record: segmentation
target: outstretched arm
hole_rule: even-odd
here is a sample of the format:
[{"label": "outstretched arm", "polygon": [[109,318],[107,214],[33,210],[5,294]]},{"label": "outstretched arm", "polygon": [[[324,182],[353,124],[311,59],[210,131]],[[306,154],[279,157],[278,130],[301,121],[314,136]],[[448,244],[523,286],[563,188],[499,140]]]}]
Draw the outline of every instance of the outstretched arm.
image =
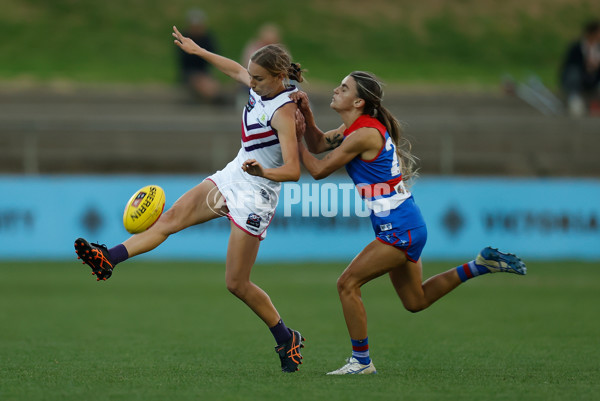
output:
[{"label": "outstretched arm", "polygon": [[356,157],[360,155],[364,152],[374,148],[381,139],[377,137],[378,133],[373,129],[366,128],[361,128],[348,137],[345,141],[320,160],[313,156],[305,146],[301,142],[298,144],[300,160],[305,167],[313,177],[318,180],[327,177],[338,169],[344,166]]},{"label": "outstretched arm", "polygon": [[242,66],[238,63],[232,60],[209,51],[197,45],[193,40],[182,35],[174,25],[172,36],[175,38],[174,43],[182,50],[189,54],[195,55],[204,59],[210,63],[222,72],[239,82],[249,87],[250,85],[250,78],[246,68]]}]

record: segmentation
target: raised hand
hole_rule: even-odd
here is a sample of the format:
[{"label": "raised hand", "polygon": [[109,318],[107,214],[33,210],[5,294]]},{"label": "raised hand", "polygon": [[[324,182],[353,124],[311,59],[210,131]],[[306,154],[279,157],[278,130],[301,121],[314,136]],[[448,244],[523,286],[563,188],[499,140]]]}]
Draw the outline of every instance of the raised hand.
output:
[{"label": "raised hand", "polygon": [[301,91],[297,91],[297,92],[292,93],[289,95],[290,99],[296,103],[298,108],[302,113],[304,116],[309,115],[307,114],[312,112],[311,111],[308,96],[305,92]]},{"label": "raised hand", "polygon": [[174,25],[173,30],[172,36],[175,38],[174,43],[180,48],[187,53],[192,54],[197,54],[199,50],[203,49],[199,46],[191,39],[182,35]]}]

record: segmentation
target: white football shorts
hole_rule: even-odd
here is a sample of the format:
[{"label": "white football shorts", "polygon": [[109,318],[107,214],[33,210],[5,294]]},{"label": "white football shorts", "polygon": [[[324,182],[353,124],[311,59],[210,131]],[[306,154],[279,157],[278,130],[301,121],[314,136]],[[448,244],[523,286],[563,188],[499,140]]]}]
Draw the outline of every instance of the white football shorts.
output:
[{"label": "white football shorts", "polygon": [[278,201],[281,184],[261,177],[252,176],[242,170],[242,162],[236,158],[223,169],[206,178],[214,183],[222,196],[229,211],[227,217],[238,227],[250,235],[258,237],[262,240],[266,237],[266,231],[274,215]]}]

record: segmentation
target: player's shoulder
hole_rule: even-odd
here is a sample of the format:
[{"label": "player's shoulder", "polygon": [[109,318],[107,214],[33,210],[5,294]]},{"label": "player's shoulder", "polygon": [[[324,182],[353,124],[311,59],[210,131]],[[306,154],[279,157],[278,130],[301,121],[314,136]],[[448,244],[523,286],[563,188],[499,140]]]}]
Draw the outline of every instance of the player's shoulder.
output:
[{"label": "player's shoulder", "polygon": [[265,108],[270,109],[274,114],[280,110],[285,109],[292,110],[293,113],[297,108],[296,104],[289,96],[291,92],[290,89],[286,89],[272,98],[265,99],[265,98],[260,99],[264,102]]},{"label": "player's shoulder", "polygon": [[297,105],[293,102],[282,105],[273,112],[271,123],[272,126],[277,129],[282,124],[295,124]]},{"label": "player's shoulder", "polygon": [[284,88],[283,90],[276,95],[271,98],[267,99],[268,100],[275,103],[284,103],[293,102],[291,98],[290,99],[290,94],[291,94],[298,91],[298,90],[295,86],[291,86],[291,87]]},{"label": "player's shoulder", "polygon": [[278,115],[290,115],[294,117],[295,119],[295,113],[297,109],[297,105],[293,102],[289,102],[282,105],[274,112],[275,116]]},{"label": "player's shoulder", "polygon": [[380,131],[376,127],[363,126],[352,130],[353,131],[345,131],[344,135],[348,138],[352,138],[352,140],[356,141],[360,141],[371,140],[378,137],[381,137]]},{"label": "player's shoulder", "polygon": [[345,134],[344,143],[348,149],[352,149],[361,153],[362,157],[364,157],[363,152],[375,151],[376,152],[380,150],[383,145],[382,137],[379,131],[372,127],[360,127],[347,134]]}]

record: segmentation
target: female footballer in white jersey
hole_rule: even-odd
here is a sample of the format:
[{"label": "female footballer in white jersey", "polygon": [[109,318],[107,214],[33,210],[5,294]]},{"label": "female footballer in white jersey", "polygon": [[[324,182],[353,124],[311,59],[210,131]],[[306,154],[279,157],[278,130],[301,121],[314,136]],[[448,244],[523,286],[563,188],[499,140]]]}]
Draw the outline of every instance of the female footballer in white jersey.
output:
[{"label": "female footballer in white jersey", "polygon": [[[414,158],[407,147],[403,147],[399,122],[382,104],[383,92],[381,84],[371,73],[356,71],[347,76],[334,91],[331,106],[341,117],[343,124],[338,128],[324,133],[317,127],[305,93],[299,92],[292,96],[299,105],[299,127],[302,132],[302,116],[305,122],[304,129],[308,150],[299,142],[300,160],[315,179],[323,179],[344,165],[370,211],[370,217],[376,237],[353,260],[338,279],[337,287],[352,346],[352,355],[344,366],[327,374],[335,375],[377,373],[370,357],[367,330],[367,318],[361,295],[361,285],[387,273],[406,310],[413,312],[423,310],[466,280],[482,274],[503,271],[523,275],[526,271],[524,263],[517,257],[488,247],[483,249],[476,259],[430,278],[423,283],[421,254],[427,238],[427,229],[420,211],[404,182],[412,176]],[[332,150],[322,161],[309,153],[321,153]]]},{"label": "female footballer in white jersey", "polygon": [[151,228],[110,249],[102,245],[89,243],[83,238],[76,239],[75,248],[78,256],[91,267],[99,280],[109,278],[115,265],[131,257],[150,251],[166,240],[168,236],[188,227],[225,215],[232,223],[226,259],[226,283],[228,290],[248,305],[269,327],[277,344],[275,350],[279,356],[283,373],[297,371],[302,358],[300,351],[303,339],[299,332],[287,328],[267,294],[250,280],[250,273],[258,252],[260,240],[264,238],[277,203],[281,182],[299,180],[300,168],[296,137],[295,114],[297,107],[288,95],[298,89],[289,85],[289,79],[302,82],[302,71],[299,65],[291,62],[289,54],[280,45],[269,45],[255,51],[246,68],[234,61],[203,49],[173,27],[174,43],[185,52],[201,57],[232,78],[249,87],[249,100],[242,114],[242,146],[236,158],[225,167],[185,193],[158,220]]}]

